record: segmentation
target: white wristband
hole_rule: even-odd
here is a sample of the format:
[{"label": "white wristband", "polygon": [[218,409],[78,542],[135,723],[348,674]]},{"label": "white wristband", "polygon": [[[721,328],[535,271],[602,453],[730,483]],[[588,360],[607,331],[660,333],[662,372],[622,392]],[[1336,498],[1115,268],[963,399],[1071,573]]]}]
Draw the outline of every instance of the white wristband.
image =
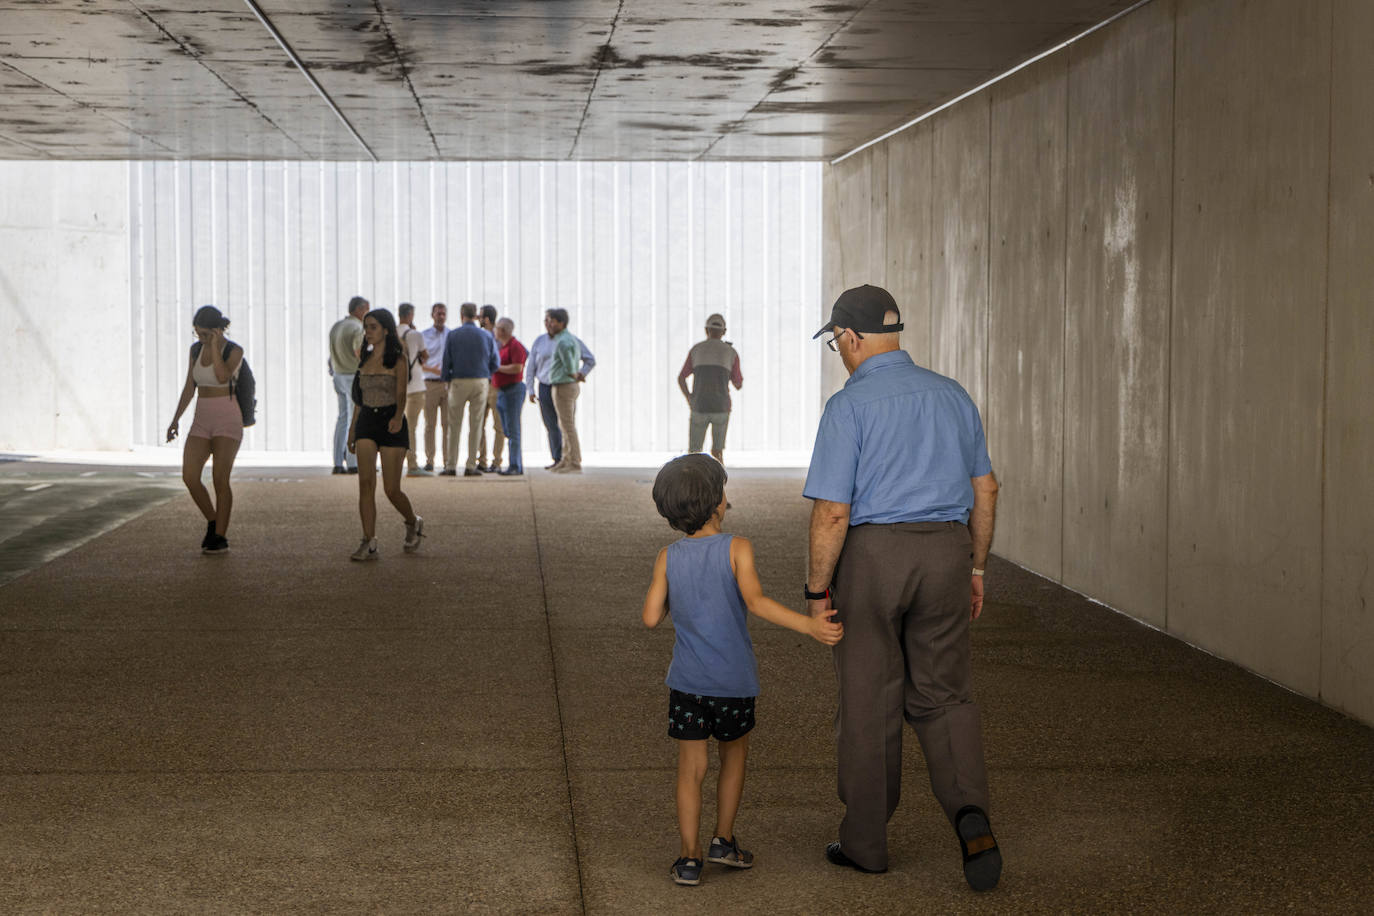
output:
[{"label": "white wristband", "polygon": [[973,568],[972,571],[973,576],[977,576],[980,577],[984,576],[985,570],[977,568]]}]

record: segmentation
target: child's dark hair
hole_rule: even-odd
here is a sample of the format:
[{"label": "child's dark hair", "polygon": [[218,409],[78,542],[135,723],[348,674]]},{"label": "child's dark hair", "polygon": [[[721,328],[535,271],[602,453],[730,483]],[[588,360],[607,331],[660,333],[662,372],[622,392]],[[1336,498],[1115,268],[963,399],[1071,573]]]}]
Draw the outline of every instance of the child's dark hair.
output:
[{"label": "child's dark hair", "polygon": [[728,476],[723,466],[713,458],[703,453],[693,453],[671,460],[661,468],[655,480],[652,493],[658,511],[669,523],[671,527],[690,535],[699,530],[709,521],[722,500]]}]

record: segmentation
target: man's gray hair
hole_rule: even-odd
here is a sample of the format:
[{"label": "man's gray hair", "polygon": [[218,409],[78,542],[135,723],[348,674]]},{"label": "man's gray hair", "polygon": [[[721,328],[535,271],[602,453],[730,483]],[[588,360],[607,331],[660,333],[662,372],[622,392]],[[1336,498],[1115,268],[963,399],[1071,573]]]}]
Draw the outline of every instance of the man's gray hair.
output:
[{"label": "man's gray hair", "polygon": [[508,317],[502,317],[496,321],[495,325],[499,328],[504,328],[508,330],[513,330],[514,326],[514,323],[512,319]]}]

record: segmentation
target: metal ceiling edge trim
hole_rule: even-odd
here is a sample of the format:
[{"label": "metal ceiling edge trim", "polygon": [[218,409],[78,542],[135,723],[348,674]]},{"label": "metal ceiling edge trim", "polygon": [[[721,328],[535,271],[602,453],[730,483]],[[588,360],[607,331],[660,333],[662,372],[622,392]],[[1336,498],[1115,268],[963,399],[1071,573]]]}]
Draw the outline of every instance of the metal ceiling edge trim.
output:
[{"label": "metal ceiling edge trim", "polygon": [[254,0],[243,0],[247,6],[285,52],[294,64],[353,137],[365,151],[374,163],[379,161],[377,156],[309,70],[306,65]]},{"label": "metal ceiling edge trim", "polygon": [[1058,52],[1117,21],[1154,0],[1139,0],[1137,2],[1095,25],[1055,46],[1044,51],[1005,71],[979,85],[884,134],[866,142],[844,154],[828,162],[833,166],[885,140],[922,122],[1045,58]]}]

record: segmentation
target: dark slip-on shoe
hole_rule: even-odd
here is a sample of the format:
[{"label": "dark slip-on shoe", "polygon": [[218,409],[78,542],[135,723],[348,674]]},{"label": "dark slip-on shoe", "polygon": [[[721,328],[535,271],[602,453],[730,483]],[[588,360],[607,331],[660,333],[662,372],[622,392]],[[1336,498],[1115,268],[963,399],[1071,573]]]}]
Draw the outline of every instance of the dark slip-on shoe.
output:
[{"label": "dark slip-on shoe", "polygon": [[955,827],[962,851],[964,872],[967,883],[975,891],[986,891],[995,888],[999,882],[1002,869],[1002,858],[985,811],[975,806],[969,805],[959,810],[955,817]]},{"label": "dark slip-on shoe", "polygon": [[825,848],[825,856],[830,863],[838,866],[851,868],[864,874],[884,874],[888,869],[869,869],[850,859],[842,850],[840,842],[832,842]]}]

